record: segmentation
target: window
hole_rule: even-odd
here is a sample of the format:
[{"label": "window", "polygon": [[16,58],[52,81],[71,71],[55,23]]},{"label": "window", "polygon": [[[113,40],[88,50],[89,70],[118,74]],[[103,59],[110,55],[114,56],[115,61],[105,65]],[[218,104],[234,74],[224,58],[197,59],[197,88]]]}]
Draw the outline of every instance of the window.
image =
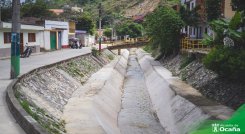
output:
[{"label": "window", "polygon": [[36,42],[36,37],[35,33],[28,33],[28,42]]},{"label": "window", "polygon": [[191,4],[191,9],[195,8],[194,7],[194,3]]},{"label": "window", "polygon": [[208,31],[207,27],[206,26],[205,31],[206,35]]},{"label": "window", "polygon": [[202,38],[202,27],[199,27],[200,31],[199,32],[199,38]]},{"label": "window", "polygon": [[192,28],[190,26],[189,30],[189,34],[192,35]]},{"label": "window", "polygon": [[11,32],[4,32],[4,43],[11,43]]}]

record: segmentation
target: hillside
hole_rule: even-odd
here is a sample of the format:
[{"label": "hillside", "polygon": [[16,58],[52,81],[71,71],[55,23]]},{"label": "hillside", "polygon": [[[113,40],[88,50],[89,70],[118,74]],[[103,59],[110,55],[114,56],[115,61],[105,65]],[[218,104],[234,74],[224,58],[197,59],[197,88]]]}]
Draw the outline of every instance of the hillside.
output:
[{"label": "hillside", "polygon": [[145,15],[150,12],[151,12],[159,5],[160,1],[161,0],[145,0],[139,3],[135,3],[132,7],[129,7],[129,8],[125,10],[125,14],[123,14],[127,17],[130,16],[141,15]]},{"label": "hillside", "polygon": [[[175,4],[178,3],[179,0],[104,0],[102,3],[103,8],[105,13],[115,13],[125,17],[128,17],[138,15],[145,15],[154,10],[157,6],[162,5],[166,5],[170,6]],[[89,2],[83,5],[85,10],[86,12],[86,10],[90,12],[95,15],[97,15],[98,9],[97,10],[99,2],[95,0],[96,1],[90,2]]]}]

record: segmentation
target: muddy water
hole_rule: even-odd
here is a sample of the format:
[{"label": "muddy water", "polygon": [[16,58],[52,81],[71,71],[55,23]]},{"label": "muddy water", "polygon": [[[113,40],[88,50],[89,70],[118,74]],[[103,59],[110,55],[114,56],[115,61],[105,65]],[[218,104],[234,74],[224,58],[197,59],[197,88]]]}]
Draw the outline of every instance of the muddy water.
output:
[{"label": "muddy water", "polygon": [[148,92],[146,88],[143,71],[141,69],[139,65],[136,57],[134,53],[132,53],[129,58],[127,71],[125,79],[124,88],[122,99],[122,108],[119,114],[118,119],[118,123],[120,130],[122,134],[162,134],[166,133],[165,131],[158,120],[157,116],[156,115],[153,110],[150,98]]}]

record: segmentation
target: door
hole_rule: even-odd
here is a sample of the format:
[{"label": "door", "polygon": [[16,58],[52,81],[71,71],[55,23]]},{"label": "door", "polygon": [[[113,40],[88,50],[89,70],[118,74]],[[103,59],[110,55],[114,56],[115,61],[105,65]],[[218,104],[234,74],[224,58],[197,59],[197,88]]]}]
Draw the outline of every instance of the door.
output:
[{"label": "door", "polygon": [[57,41],[56,40],[56,32],[50,32],[50,48],[51,50],[55,50],[56,48]]},{"label": "door", "polygon": [[23,38],[23,33],[20,33],[20,53],[21,55],[24,51],[24,47]]},{"label": "door", "polygon": [[61,49],[62,48],[61,41],[61,32],[59,30],[58,35],[58,49]]}]

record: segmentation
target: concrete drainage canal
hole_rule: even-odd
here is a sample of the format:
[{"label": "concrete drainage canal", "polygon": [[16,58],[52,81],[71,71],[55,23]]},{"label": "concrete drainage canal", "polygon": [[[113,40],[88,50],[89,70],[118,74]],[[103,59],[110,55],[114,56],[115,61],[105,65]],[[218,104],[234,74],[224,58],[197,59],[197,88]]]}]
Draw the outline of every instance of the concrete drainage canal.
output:
[{"label": "concrete drainage canal", "polygon": [[135,52],[131,52],[130,56],[129,56],[127,72],[126,73],[123,88],[122,102],[122,106],[118,119],[118,123],[122,134],[163,134],[166,132],[165,131],[161,125],[155,112],[154,111],[147,89],[144,78],[144,74],[137,60],[137,58]]},{"label": "concrete drainage canal", "polygon": [[[151,59],[149,55],[139,50],[131,49],[130,53],[126,50],[123,51],[121,56],[116,56],[106,49],[98,58],[88,55],[66,61],[47,67],[37,69],[21,77],[10,85],[8,89],[7,100],[11,111],[19,123],[28,134],[41,133],[61,134],[65,133],[72,134],[143,134],[183,134],[188,132],[210,117],[195,105],[175,93],[169,86],[168,82],[154,68],[154,66],[160,67],[158,62]],[[22,105],[21,109],[16,103]]]}]

